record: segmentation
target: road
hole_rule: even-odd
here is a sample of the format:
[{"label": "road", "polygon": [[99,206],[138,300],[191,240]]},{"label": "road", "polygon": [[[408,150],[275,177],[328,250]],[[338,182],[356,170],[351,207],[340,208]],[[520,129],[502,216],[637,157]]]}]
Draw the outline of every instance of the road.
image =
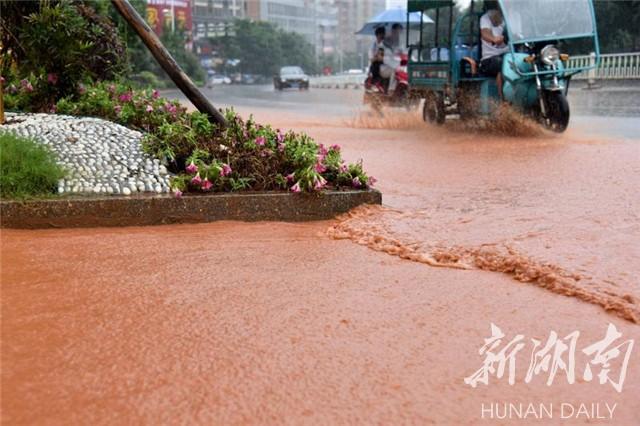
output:
[{"label": "road", "polygon": [[[313,89],[309,91],[300,91],[291,89],[280,92],[274,90],[272,86],[230,86],[220,85],[203,91],[217,106],[223,108],[232,107],[250,110],[258,108],[290,112],[310,117],[349,120],[363,112],[362,103],[362,90],[350,89]],[[586,90],[577,86],[571,90],[569,98],[572,111],[572,128],[590,134],[594,132],[601,135],[628,138],[638,138],[640,134],[640,125],[637,120],[640,115],[640,81],[636,84],[625,87],[611,87],[598,90]],[[183,95],[176,91],[167,91],[167,96],[185,100]]]},{"label": "road", "polygon": [[[365,168],[378,178],[385,206],[361,208],[337,220],[302,224],[278,223],[223,223],[139,228],[31,231],[2,230],[2,388],[3,423],[370,424],[491,424],[486,419],[489,404],[553,404],[553,417],[540,420],[543,424],[560,424],[562,403],[574,407],[572,424],[596,421],[576,412],[580,404],[617,404],[612,418],[602,424],[640,424],[640,326],[640,196],[640,149],[636,99],[624,92],[606,95],[622,98],[604,117],[601,110],[578,113],[568,133],[553,136],[515,117],[506,117],[502,127],[468,127],[452,121],[441,128],[425,125],[416,117],[391,112],[382,123],[358,109],[359,91],[274,92],[266,87],[217,87],[207,93],[218,106],[234,105],[243,116],[253,112],[258,121],[306,132],[323,144],[340,143],[348,161],[363,159]],[[625,340],[636,339],[621,391],[585,378],[586,346],[602,339],[611,323]],[[479,351],[495,324],[505,333],[500,348],[521,334],[526,345],[518,355],[513,380],[491,374],[475,388],[464,382],[484,365]],[[526,379],[534,339],[544,342],[555,333],[566,343],[578,331],[574,379],[560,368],[550,384],[548,368]],[[576,112],[588,102],[577,97],[573,101]],[[621,358],[610,367],[619,380]],[[594,378],[602,367],[592,364]],[[567,363],[567,351],[558,354]]]}]

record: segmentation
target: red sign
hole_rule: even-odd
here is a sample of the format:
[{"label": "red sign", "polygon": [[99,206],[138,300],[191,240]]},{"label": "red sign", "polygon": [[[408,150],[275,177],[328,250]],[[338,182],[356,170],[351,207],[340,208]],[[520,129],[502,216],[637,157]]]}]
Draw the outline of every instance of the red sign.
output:
[{"label": "red sign", "polygon": [[147,23],[159,36],[165,28],[171,29],[174,24],[176,29],[192,32],[192,21],[191,0],[147,0]]}]

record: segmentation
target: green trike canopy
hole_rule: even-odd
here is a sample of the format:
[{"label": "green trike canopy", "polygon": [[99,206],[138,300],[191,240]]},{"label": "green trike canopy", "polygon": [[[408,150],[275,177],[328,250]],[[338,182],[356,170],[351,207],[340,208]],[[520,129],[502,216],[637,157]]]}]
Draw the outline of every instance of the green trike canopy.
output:
[{"label": "green trike canopy", "polygon": [[449,7],[455,4],[453,0],[408,0],[408,11],[411,12],[423,11],[445,7]]}]

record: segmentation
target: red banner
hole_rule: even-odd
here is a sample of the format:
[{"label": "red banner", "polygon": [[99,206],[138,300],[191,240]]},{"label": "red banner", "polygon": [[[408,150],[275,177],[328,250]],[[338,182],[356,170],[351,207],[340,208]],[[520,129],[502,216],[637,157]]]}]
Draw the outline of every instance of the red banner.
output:
[{"label": "red banner", "polygon": [[175,28],[190,32],[192,31],[192,19],[191,0],[147,0],[147,5],[146,16],[147,22],[152,29],[160,36],[164,28],[172,28],[172,20],[175,20]]}]

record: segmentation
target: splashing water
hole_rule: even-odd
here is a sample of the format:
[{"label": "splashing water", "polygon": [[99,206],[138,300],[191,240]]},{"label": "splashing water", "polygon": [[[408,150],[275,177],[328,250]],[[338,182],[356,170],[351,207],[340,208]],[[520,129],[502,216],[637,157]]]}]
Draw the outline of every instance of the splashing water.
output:
[{"label": "splashing water", "polygon": [[464,120],[448,121],[448,126],[451,130],[465,132],[474,132],[481,131],[484,133],[502,136],[521,137],[525,137],[529,138],[542,136],[546,133],[543,127],[537,122],[531,118],[524,115],[507,104],[501,104],[496,110],[492,116],[469,120]]},{"label": "splashing water", "polygon": [[[467,133],[481,132],[485,134],[515,137],[538,137],[548,134],[539,123],[529,117],[525,116],[510,106],[505,104],[497,107],[496,111],[492,116],[466,120],[455,118],[448,119],[443,128],[449,131]],[[434,130],[435,126],[424,122],[421,108],[414,109],[409,111],[398,108],[383,108],[380,114],[370,110],[361,110],[356,112],[354,116],[344,122],[347,127],[367,129],[412,130],[428,129]]]},{"label": "splashing water", "polygon": [[351,118],[343,123],[348,127],[367,129],[384,129],[407,130],[425,129],[429,127],[422,119],[421,114],[419,110],[414,110],[408,111],[404,109],[392,108],[383,108],[380,114],[373,111],[359,111]]},{"label": "splashing water", "polygon": [[472,245],[461,243],[448,243],[437,239],[449,225],[435,222],[432,227],[434,240],[424,240],[425,232],[421,228],[418,239],[408,228],[414,228],[417,221],[424,223],[432,219],[424,212],[406,212],[378,206],[362,206],[340,217],[339,222],[328,229],[327,234],[334,239],[347,239],[375,250],[412,261],[426,264],[430,266],[460,269],[477,269],[503,273],[510,275],[517,281],[531,283],[556,293],[571,297],[600,306],[634,323],[640,323],[640,299],[624,291],[615,285],[607,284],[606,280],[596,281],[585,275],[572,272],[558,265],[538,260],[524,254],[513,248],[508,240],[491,243],[476,243]]}]

